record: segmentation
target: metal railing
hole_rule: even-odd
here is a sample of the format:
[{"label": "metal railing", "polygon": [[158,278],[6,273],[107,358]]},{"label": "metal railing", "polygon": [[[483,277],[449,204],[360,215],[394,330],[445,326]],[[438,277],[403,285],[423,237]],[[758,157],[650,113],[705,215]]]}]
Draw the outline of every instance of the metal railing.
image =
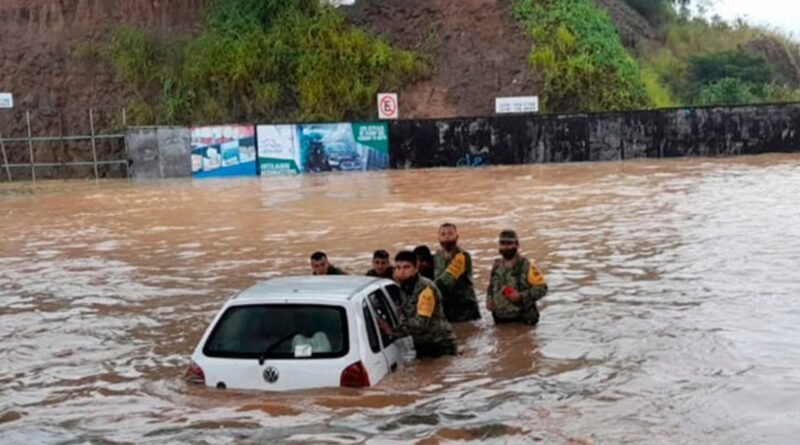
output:
[{"label": "metal railing", "polygon": [[[12,169],[29,169],[32,182],[36,183],[37,178],[36,173],[37,168],[92,167],[95,181],[100,179],[100,166],[111,166],[115,165],[124,166],[125,178],[130,178],[129,164],[124,133],[115,133],[97,134],[96,130],[95,109],[88,109],[89,135],[64,135],[62,122],[62,136],[34,136],[32,128],[31,110],[25,111],[25,124],[27,132],[27,137],[4,137],[2,130],[0,128],[0,152],[2,163],[2,168],[9,183],[13,181]],[[62,148],[65,142],[86,142],[91,146],[92,161],[48,162],[36,162],[34,146],[35,143],[51,143],[54,142],[61,142]],[[121,140],[125,153],[124,159],[98,160],[97,142],[105,140]],[[17,163],[9,162],[7,144],[27,143],[29,163]],[[123,107],[121,115],[123,129],[127,126],[126,111]],[[60,117],[63,123],[63,113]]]}]

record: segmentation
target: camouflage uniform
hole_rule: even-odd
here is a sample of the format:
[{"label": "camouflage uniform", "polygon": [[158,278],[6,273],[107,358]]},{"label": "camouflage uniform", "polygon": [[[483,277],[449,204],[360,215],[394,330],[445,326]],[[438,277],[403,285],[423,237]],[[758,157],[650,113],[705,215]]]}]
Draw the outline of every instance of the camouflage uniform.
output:
[{"label": "camouflage uniform", "polygon": [[389,279],[393,279],[394,269],[394,268],[390,266],[387,269],[383,275],[379,275],[375,270],[374,268],[366,272],[366,276],[375,277],[385,278]]},{"label": "camouflage uniform", "polygon": [[347,273],[340,269],[334,266],[329,264],[326,274],[327,275],[347,275]]},{"label": "camouflage uniform", "polygon": [[447,354],[456,356],[457,350],[454,333],[450,324],[446,319],[443,312],[441,294],[433,282],[423,277],[418,276],[400,285],[403,292],[402,309],[405,318],[403,330],[412,335],[415,347],[418,356],[436,357]]},{"label": "camouflage uniform", "polygon": [[[527,324],[536,325],[539,320],[539,313],[535,303],[547,294],[548,288],[543,275],[536,265],[523,256],[518,254],[510,268],[506,267],[503,258],[496,259],[491,270],[490,282],[487,292],[487,299],[495,304],[492,312],[495,322],[501,322],[520,321]],[[521,299],[516,303],[512,303],[503,296],[502,289],[507,286],[514,289],[519,293]]]},{"label": "camouflage uniform", "polygon": [[434,255],[434,274],[436,278],[435,282],[444,296],[444,311],[447,318],[450,322],[460,322],[481,319],[479,307],[472,280],[472,261],[469,253],[457,247],[451,258],[444,251],[440,250]]}]

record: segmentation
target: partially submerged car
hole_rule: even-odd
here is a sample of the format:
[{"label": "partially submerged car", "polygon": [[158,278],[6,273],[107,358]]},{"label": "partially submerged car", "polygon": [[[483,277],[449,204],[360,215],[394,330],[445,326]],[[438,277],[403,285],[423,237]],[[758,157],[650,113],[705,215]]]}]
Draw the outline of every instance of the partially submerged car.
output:
[{"label": "partially submerged car", "polygon": [[415,355],[412,338],[406,335],[394,336],[388,333],[403,331],[402,313],[399,309],[400,288],[390,280],[357,276],[315,276],[278,278],[260,283],[234,296],[228,300],[209,326],[195,350],[186,375],[188,381],[213,387],[255,390],[280,391],[326,387],[366,387],[376,384],[389,373],[395,371]]}]

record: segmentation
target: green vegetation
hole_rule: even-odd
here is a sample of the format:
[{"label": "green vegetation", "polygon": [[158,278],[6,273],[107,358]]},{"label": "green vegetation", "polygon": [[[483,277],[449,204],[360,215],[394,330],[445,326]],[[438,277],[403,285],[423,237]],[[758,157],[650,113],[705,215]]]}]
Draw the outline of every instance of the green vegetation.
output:
[{"label": "green vegetation", "polygon": [[741,49],[735,51],[714,53],[701,56],[694,56],[689,59],[691,77],[691,81],[696,84],[703,85],[725,78],[734,78],[746,83],[763,84],[770,82],[774,75],[771,67],[763,55],[753,55]]},{"label": "green vegetation", "polygon": [[738,78],[727,77],[707,83],[699,93],[698,100],[699,104],[706,105],[730,105],[742,103],[750,103],[758,101],[756,93],[752,90],[752,86]]},{"label": "green vegetation", "polygon": [[604,11],[600,9],[590,0],[517,0],[515,14],[528,31],[533,40],[533,49],[529,58],[532,68],[543,76],[544,84],[542,108],[551,112],[596,111],[642,108],[654,105],[655,101],[648,97],[648,89],[659,90],[661,86],[653,85],[647,86],[639,66],[622,45],[614,28]]},{"label": "green vegetation", "polygon": [[659,24],[663,22],[672,10],[669,2],[665,0],[625,0],[625,2],[651,23],[654,24]]},{"label": "green vegetation", "polygon": [[[118,28],[105,44],[81,49],[111,64],[119,81],[128,88],[130,122],[137,124],[202,124],[237,121],[262,121],[353,120],[373,117],[375,94],[381,90],[396,90],[427,75],[432,68],[428,59],[416,53],[394,50],[386,42],[345,23],[338,10],[320,5],[319,0],[216,0],[210,7],[204,31],[183,41],[160,39],[139,28]],[[733,104],[800,100],[800,45],[775,32],[746,25],[692,17],[688,13],[689,0],[623,0],[654,26],[656,39],[639,41],[635,57],[624,47],[607,13],[592,0],[515,0],[514,14],[533,41],[528,63],[541,80],[540,101],[545,112],[586,112],[691,105]]]},{"label": "green vegetation", "polygon": [[321,6],[317,0],[219,0],[211,7],[205,31],[187,41],[171,42],[155,38],[140,28],[117,28],[109,42],[92,49],[94,54],[111,63],[118,79],[130,89],[129,117],[134,124],[201,124],[232,121],[343,120],[363,119],[372,116],[377,91],[396,89],[402,84],[425,75],[430,67],[420,55],[392,49],[386,42],[345,24],[337,10]]},{"label": "green vegetation", "polygon": [[530,35],[533,45],[530,57],[531,68],[543,79],[542,101],[544,110],[552,112],[592,111],[687,105],[735,104],[799,100],[800,88],[800,45],[773,31],[756,28],[741,22],[729,24],[717,18],[710,20],[690,16],[688,8],[691,0],[623,0],[656,28],[658,38],[654,41],[641,40],[637,46],[637,60],[621,44],[615,29],[604,11],[588,0],[516,0],[515,14]]},{"label": "green vegetation", "polygon": [[800,95],[800,70],[797,66],[800,46],[777,32],[755,28],[742,22],[731,24],[716,20],[709,21],[701,18],[691,18],[684,15],[674,17],[662,27],[663,41],[651,43],[642,51],[640,62],[646,72],[652,72],[662,84],[666,85],[677,103],[683,105],[707,105],[752,103],[796,100]]},{"label": "green vegetation", "polygon": [[691,0],[623,0],[652,24],[661,24],[675,16],[675,8],[685,11]]}]

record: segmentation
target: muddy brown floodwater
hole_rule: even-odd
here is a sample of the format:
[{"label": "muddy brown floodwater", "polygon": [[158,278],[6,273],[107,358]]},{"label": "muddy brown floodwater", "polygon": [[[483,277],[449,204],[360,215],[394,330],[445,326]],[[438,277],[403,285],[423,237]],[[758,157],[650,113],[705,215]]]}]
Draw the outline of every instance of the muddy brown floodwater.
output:
[{"label": "muddy brown floodwater", "polygon": [[[798,443],[800,424],[800,155],[716,159],[406,171],[214,181],[166,181],[146,184],[82,183],[13,184],[0,187],[0,444],[235,443],[564,443],[569,444]],[[475,255],[477,289],[485,290],[499,230],[509,227],[519,231],[524,252],[538,261],[551,285],[539,327],[495,326],[488,319],[456,327],[462,356],[419,362],[364,391],[339,389],[287,394],[259,394],[190,387],[181,381],[188,357],[212,316],[231,293],[273,276],[307,273],[309,252],[325,249],[335,264],[357,274],[366,271],[374,248],[398,249],[435,241],[436,227],[445,220],[459,224],[462,245]]]}]

